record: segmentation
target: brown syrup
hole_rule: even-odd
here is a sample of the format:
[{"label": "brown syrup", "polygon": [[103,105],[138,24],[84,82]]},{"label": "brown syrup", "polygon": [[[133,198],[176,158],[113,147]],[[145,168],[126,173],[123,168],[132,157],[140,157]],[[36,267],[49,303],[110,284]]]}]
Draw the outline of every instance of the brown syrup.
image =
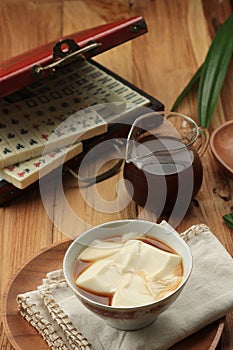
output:
[{"label": "brown syrup", "polygon": [[[168,220],[172,214],[173,209],[177,208],[175,216],[179,219],[183,217],[187,209],[192,198],[196,196],[200,189],[202,182],[203,172],[201,162],[197,152],[193,149],[189,150],[185,148],[183,163],[180,159],[181,152],[171,152],[171,156],[168,151],[166,156],[156,156],[152,154],[143,158],[145,151],[140,143],[136,148],[135,152],[139,158],[129,162],[125,162],[124,171],[124,179],[126,179],[126,189],[131,193],[130,187],[133,186],[133,193],[132,198],[139,206],[144,207],[157,214],[159,218]],[[184,146],[180,141],[170,137],[162,137],[159,139],[146,137],[144,140],[140,140],[141,144],[146,144],[149,153],[150,148],[155,150],[163,148],[168,150],[174,148]],[[182,188],[185,191],[183,196]],[[129,182],[132,185],[129,187]]]},{"label": "brown syrup", "polygon": [[[78,287],[77,285],[76,287],[80,293],[89,299],[104,305],[111,305],[113,294],[106,294],[96,293],[95,291]],[[157,239],[147,236],[143,237],[135,238],[145,243],[172,254],[177,254],[177,252],[168,245],[161,241]],[[73,273],[74,283],[80,274],[87,268],[92,264],[95,262],[87,262],[77,258],[76,262],[74,264],[73,269]],[[110,241],[120,242],[121,238],[120,236],[116,236],[105,240]],[[178,267],[177,271],[177,275],[182,276],[183,274],[183,268],[182,264]]]}]

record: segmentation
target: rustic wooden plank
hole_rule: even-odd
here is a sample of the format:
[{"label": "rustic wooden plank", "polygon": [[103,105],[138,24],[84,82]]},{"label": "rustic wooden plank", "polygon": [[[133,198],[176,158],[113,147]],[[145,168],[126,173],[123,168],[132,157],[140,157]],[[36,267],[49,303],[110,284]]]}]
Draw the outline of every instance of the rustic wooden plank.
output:
[{"label": "rustic wooden plank", "polygon": [[[148,34],[124,44],[97,57],[96,60],[165,103],[166,109],[170,108],[178,94],[189,80],[203,60],[215,31],[212,20],[214,16],[220,24],[231,11],[230,1],[204,0],[189,1],[185,0],[163,1],[141,0],[118,0],[113,3],[109,0],[86,1],[74,0],[39,0],[35,1],[11,0],[2,0],[0,6],[0,31],[5,34],[1,37],[0,58],[2,60],[67,34],[130,16],[141,15],[145,17],[149,28]],[[2,268],[1,287],[1,295],[5,289],[10,278],[20,265],[34,253],[53,242],[61,241],[66,237],[48,218],[41,201],[39,192],[35,190],[14,202],[10,207],[0,209],[0,259]],[[233,210],[232,188],[233,182],[221,171],[209,148],[203,157],[204,177],[202,188],[183,221],[178,225],[178,230],[182,231],[194,224],[202,222],[207,224],[225,246],[231,255],[233,255],[233,245],[232,230],[225,225],[222,219],[223,215]],[[98,197],[93,199],[91,187],[87,189],[87,194],[91,199],[94,209],[86,203],[77,187],[77,181],[68,174],[64,180],[64,189],[67,201],[72,209],[83,220],[77,228],[69,224],[70,232],[80,234],[90,225],[94,225],[110,220],[137,217],[155,221],[154,215],[138,208],[132,203],[119,212],[109,213],[98,210]],[[233,65],[231,65],[210,128],[210,132],[224,121],[232,119],[233,101]],[[96,186],[100,196],[107,201],[115,200],[117,194],[116,189],[117,183],[122,177],[122,172],[112,178]],[[197,119],[197,92],[195,88],[177,109]],[[230,350],[233,346],[233,320],[230,313],[218,350]],[[67,208],[62,205],[59,211],[55,209],[58,204],[56,191],[51,190],[48,194],[54,211],[53,213],[60,222],[67,219]],[[1,327],[0,336],[0,349],[12,350]]]},{"label": "rustic wooden plank", "polygon": [[[52,224],[46,216],[40,199],[38,191],[34,191],[16,201],[8,207],[0,209],[1,242],[0,247],[1,271],[5,271],[1,277],[1,296],[6,287],[13,273],[18,270],[19,266],[41,248],[50,245],[53,239],[52,234]],[[16,55],[60,37],[62,32],[62,22],[61,18],[62,8],[62,4],[61,0],[43,1],[2,0],[0,6],[0,28],[1,36],[0,61]],[[8,342],[4,333],[1,327],[0,338],[0,348],[8,350],[13,349]],[[22,208],[22,211],[16,209]]]},{"label": "rustic wooden plank", "polygon": [[[208,26],[211,37],[213,38],[217,30],[222,23],[227,19],[229,15],[233,10],[233,1],[221,1],[213,0],[215,1],[205,0],[203,3],[204,12],[207,19]],[[232,120],[233,102],[231,87],[231,83],[233,78],[233,61],[232,61],[225,80],[221,93],[221,98],[223,109],[222,114],[225,120]]]},{"label": "rustic wooden plank", "polygon": [[21,0],[2,0],[0,6],[1,21],[0,26],[1,33],[5,33],[1,37],[2,41],[0,51],[0,59],[3,60],[21,53],[56,39],[60,37],[62,32],[62,23],[61,19],[62,7],[62,3],[60,0],[44,1],[34,1],[30,0],[25,2]]},{"label": "rustic wooden plank", "polygon": [[[77,1],[64,1],[64,33],[67,34],[84,29],[97,26],[108,23],[128,18],[134,15],[130,10],[127,0],[122,0],[114,2],[108,1],[94,1],[96,2],[90,0],[79,2],[77,7]],[[107,67],[111,68],[116,74],[123,74],[125,78],[132,82],[133,82],[133,78],[132,55],[131,48],[138,39],[136,39],[112,49],[107,52],[97,56],[95,60]],[[121,66],[125,67],[122,72]],[[137,15],[142,15],[138,11]]]}]

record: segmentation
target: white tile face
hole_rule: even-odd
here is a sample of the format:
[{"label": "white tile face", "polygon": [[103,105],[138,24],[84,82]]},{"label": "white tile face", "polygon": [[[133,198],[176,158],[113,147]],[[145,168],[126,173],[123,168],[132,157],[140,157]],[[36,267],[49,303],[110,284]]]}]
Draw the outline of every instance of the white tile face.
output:
[{"label": "white tile face", "polygon": [[25,188],[37,180],[41,177],[46,175],[53,170],[64,163],[64,161],[67,161],[71,159],[82,152],[82,142],[74,145],[68,146],[58,150],[52,151],[50,153],[44,154],[24,162],[18,163],[14,165],[10,165],[1,170],[1,177],[15,186],[21,189]]},{"label": "white tile face", "polygon": [[11,165],[16,159],[17,161],[17,153],[15,151],[13,146],[9,144],[5,144],[0,147],[0,160],[1,160],[4,167]]},{"label": "white tile face", "polygon": [[[24,170],[19,164],[21,176],[30,173],[30,165],[27,171],[24,162],[28,160],[42,155],[46,148],[49,152],[73,143],[105,133],[109,122],[115,121],[120,117],[117,107],[113,112],[102,108],[93,108],[111,102],[135,103],[135,107],[142,105],[148,105],[150,101],[91,63],[85,60],[77,63],[73,63],[46,79],[40,80],[21,90],[0,100],[0,169],[19,163],[23,163]],[[8,180],[13,173],[4,169],[2,173],[7,173]],[[49,141],[50,147],[46,147]]]}]

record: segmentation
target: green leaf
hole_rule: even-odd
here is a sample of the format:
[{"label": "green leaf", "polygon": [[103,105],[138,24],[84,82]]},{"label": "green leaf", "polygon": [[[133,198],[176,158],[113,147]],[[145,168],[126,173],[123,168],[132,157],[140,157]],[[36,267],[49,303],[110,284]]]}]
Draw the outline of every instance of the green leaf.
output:
[{"label": "green leaf", "polygon": [[232,228],[233,228],[233,213],[229,213],[231,214],[227,214],[223,216],[223,218],[226,224]]},{"label": "green leaf", "polygon": [[217,102],[218,97],[224,81],[232,55],[233,49],[233,15],[231,15],[220,27],[213,40],[208,52],[202,68],[199,85],[198,92],[198,110],[199,124],[204,127],[208,128]]},{"label": "green leaf", "polygon": [[178,97],[170,110],[174,111],[185,96],[192,88],[197,81],[198,83],[198,117],[200,126],[208,128],[216,105],[219,94],[221,89],[229,66],[233,51],[233,14],[228,17],[228,18],[220,27],[213,40],[206,56],[204,63],[199,68],[192,78]]},{"label": "green leaf", "polygon": [[177,98],[173,105],[171,109],[171,111],[174,111],[177,107],[181,101],[189,91],[191,91],[192,88],[197,81],[199,81],[201,73],[202,67],[201,65],[198,70],[196,72],[192,78],[180,94]]}]

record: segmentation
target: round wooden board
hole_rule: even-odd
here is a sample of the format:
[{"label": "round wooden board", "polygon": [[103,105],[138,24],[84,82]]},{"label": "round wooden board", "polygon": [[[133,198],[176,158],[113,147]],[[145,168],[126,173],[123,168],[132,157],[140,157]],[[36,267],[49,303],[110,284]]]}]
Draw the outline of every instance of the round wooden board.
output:
[{"label": "round wooden board", "polygon": [[[41,279],[45,276],[47,272],[61,268],[64,254],[66,250],[71,243],[71,241],[65,241],[42,251],[27,262],[13,278],[4,296],[3,315],[4,328],[7,336],[13,347],[17,350],[50,350],[47,344],[39,334],[19,313],[16,301],[16,297],[18,294],[33,290],[39,285],[41,284]],[[200,350],[214,350],[219,342],[224,326],[224,319],[221,319],[206,327],[200,331],[173,346],[170,350],[181,350],[186,349],[193,350],[198,348]]]}]

